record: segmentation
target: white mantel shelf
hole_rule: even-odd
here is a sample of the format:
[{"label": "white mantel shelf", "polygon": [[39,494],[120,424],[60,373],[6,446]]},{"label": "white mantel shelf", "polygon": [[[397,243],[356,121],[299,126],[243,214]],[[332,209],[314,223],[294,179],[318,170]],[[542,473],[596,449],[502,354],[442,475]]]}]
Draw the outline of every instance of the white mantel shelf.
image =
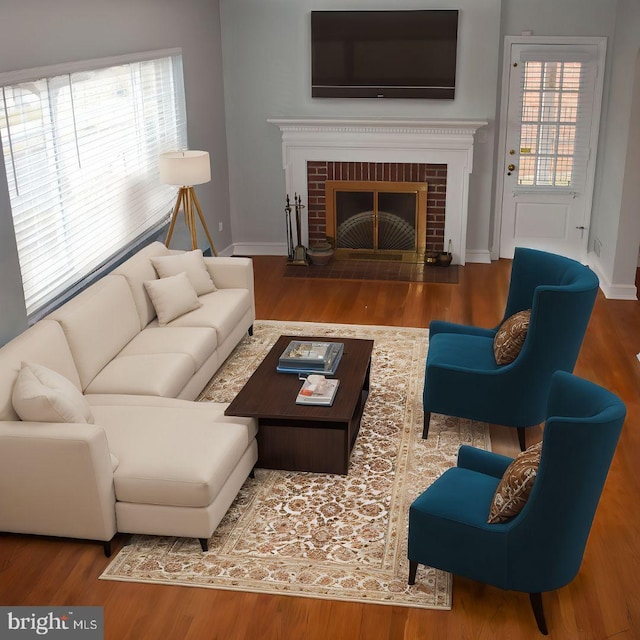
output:
[{"label": "white mantel shelf", "polygon": [[[453,246],[453,263],[465,264],[469,174],[472,170],[474,137],[476,131],[489,123],[482,120],[368,118],[364,119],[342,118],[274,118],[267,121],[279,127],[282,137],[283,167],[285,171],[286,192],[290,195],[299,194],[303,202],[307,202],[307,179],[306,162],[314,161],[417,163],[447,164],[447,182],[445,240],[451,239]],[[308,243],[308,231],[306,227],[302,229],[304,238]]]},{"label": "white mantel shelf", "polygon": [[473,135],[477,129],[487,125],[488,121],[474,120],[444,119],[398,119],[390,118],[380,119],[368,118],[364,119],[344,118],[274,118],[267,121],[277,125],[283,131],[339,131],[343,132],[358,131],[371,131],[397,133],[417,133],[436,134],[440,133],[452,135],[458,134]]}]

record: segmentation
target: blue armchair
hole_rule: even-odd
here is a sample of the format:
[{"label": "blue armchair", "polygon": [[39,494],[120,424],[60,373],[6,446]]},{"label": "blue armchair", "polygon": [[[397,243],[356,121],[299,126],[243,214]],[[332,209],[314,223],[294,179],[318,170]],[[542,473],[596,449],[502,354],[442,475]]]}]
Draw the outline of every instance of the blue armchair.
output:
[{"label": "blue armchair", "polygon": [[439,321],[431,321],[423,397],[424,413],[423,439],[428,436],[430,417],[432,412],[517,428],[521,450],[525,449],[525,428],[543,423],[551,376],[557,370],[572,372],[587,328],[599,286],[598,278],[589,268],[576,261],[550,253],[524,248],[516,248],[512,266],[509,291],[503,321],[519,311],[531,309],[529,329],[520,353],[511,364],[497,365],[493,350],[493,341],[499,327],[488,329]]},{"label": "blue armchair", "polygon": [[566,372],[557,372],[552,377],[540,462],[530,496],[520,513],[506,523],[487,524],[491,501],[501,478],[512,459],[504,456],[466,446],[460,447],[457,466],[448,470],[411,504],[409,515],[408,557],[410,561],[409,583],[414,584],[419,563],[499,587],[529,593],[539,630],[546,634],[541,592],[557,589],[569,583],[579,570],[590,529],[626,414],[625,406],[618,397],[603,388]]}]

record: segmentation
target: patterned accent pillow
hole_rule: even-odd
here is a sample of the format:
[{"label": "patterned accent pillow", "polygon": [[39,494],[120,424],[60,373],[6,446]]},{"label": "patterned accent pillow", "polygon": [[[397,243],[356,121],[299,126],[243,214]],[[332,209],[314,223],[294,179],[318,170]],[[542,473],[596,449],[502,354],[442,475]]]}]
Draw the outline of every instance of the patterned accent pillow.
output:
[{"label": "patterned accent pillow", "polygon": [[490,508],[489,516],[487,521],[489,524],[506,522],[519,514],[529,498],[538,470],[542,446],[542,441],[531,446],[517,456],[507,468],[495,492]]},{"label": "patterned accent pillow", "polygon": [[530,320],[531,310],[526,310],[515,313],[502,323],[495,336],[493,347],[495,360],[498,365],[508,364],[514,361],[520,352],[525,341],[529,326]]}]

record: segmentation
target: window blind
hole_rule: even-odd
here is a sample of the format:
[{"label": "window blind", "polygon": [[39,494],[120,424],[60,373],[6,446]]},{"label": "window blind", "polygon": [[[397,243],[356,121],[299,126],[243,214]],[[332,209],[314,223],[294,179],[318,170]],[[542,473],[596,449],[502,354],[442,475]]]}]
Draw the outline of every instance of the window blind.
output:
[{"label": "window blind", "polygon": [[137,238],[163,223],[173,208],[176,189],[159,182],[158,155],[165,151],[186,148],[186,128],[181,56],[174,54],[102,66],[96,61],[94,69],[85,64],[78,70],[32,78],[1,86],[0,132],[27,312],[31,316],[93,271],[133,244]]},{"label": "window blind", "polygon": [[541,55],[524,51],[521,57],[521,97],[522,101],[520,131],[518,186],[522,188],[559,188],[577,192],[584,188],[589,152],[589,134],[591,123],[592,105],[586,102],[592,98],[597,62],[591,57],[580,52],[550,52]]}]

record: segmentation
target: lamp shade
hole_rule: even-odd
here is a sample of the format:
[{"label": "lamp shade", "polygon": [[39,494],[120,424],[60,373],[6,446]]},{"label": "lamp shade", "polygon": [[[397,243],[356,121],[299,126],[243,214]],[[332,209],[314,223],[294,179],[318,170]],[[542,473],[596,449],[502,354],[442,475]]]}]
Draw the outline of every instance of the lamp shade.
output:
[{"label": "lamp shade", "polygon": [[160,155],[159,160],[159,168],[161,181],[166,184],[181,186],[191,186],[211,181],[210,159],[207,151],[186,150],[184,151],[167,152]]}]

